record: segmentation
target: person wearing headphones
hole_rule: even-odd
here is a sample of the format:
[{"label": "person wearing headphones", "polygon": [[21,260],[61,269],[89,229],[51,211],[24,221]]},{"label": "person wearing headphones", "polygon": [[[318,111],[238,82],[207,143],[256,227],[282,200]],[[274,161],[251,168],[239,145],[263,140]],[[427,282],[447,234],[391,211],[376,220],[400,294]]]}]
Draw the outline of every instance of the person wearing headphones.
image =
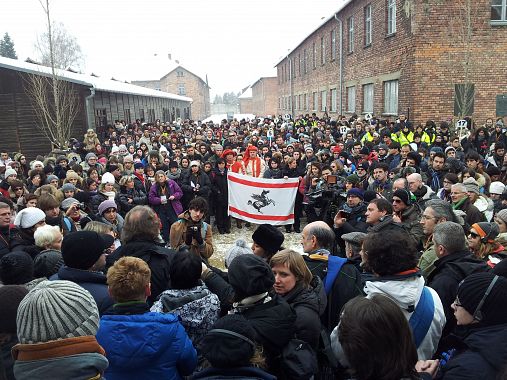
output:
[{"label": "person wearing headphones", "polygon": [[424,236],[424,232],[421,224],[420,223],[422,211],[418,204],[413,200],[410,192],[405,189],[399,189],[394,192],[392,197],[393,215],[393,221],[403,225],[414,240],[418,249],[422,248]]},{"label": "person wearing headphones", "polygon": [[490,272],[475,273],[465,278],[460,285],[455,299],[451,306],[460,329],[459,333],[453,336],[451,348],[443,353],[440,360],[419,361],[416,366],[417,371],[429,372],[434,379],[442,380],[461,379],[492,379],[503,378],[506,372],[507,352],[505,342],[507,338],[507,308],[503,305],[507,304],[507,278],[496,275]]}]

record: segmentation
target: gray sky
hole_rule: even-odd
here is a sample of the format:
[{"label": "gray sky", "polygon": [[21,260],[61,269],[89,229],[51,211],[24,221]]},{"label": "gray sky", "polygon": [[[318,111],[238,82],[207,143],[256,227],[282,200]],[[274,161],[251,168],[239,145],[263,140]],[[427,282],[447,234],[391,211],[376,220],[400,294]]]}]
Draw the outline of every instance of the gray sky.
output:
[{"label": "gray sky", "polygon": [[[229,91],[237,92],[262,76],[276,76],[273,66],[291,49],[338,9],[343,0],[332,1],[328,0],[182,0],[51,0],[52,20],[63,23],[69,32],[76,37],[85,56],[84,72],[125,80],[156,79],[165,62],[168,53],[185,67],[204,79],[208,75],[212,95]],[[45,15],[38,0],[0,0],[0,37],[7,31],[13,39],[18,59],[35,58],[33,46],[36,36],[45,30]]]}]

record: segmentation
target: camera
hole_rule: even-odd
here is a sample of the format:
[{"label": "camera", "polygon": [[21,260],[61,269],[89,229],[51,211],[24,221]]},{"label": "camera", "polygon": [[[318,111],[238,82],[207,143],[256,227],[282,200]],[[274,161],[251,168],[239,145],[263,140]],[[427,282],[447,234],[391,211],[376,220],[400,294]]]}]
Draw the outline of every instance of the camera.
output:
[{"label": "camera", "polygon": [[189,227],[192,232],[196,232],[198,231],[198,227],[196,226],[191,226]]},{"label": "camera", "polygon": [[77,209],[84,211],[85,209],[85,204],[81,202],[82,203],[77,203],[76,206]]}]

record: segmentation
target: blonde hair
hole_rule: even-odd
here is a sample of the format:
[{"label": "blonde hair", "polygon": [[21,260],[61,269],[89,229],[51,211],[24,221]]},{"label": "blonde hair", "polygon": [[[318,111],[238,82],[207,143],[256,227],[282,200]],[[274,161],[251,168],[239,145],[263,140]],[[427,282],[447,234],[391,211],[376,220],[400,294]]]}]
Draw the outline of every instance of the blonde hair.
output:
[{"label": "blonde hair", "polygon": [[128,256],[120,259],[111,267],[109,269],[107,273],[107,282],[112,298],[117,302],[123,302],[139,300],[145,300],[146,296],[145,290],[147,285],[150,283],[151,271],[146,262],[141,259],[134,257]]},{"label": "blonde hair", "polygon": [[113,227],[112,225],[97,221],[91,221],[86,224],[86,225],[84,229],[86,231],[91,231],[96,232],[100,234],[109,234],[114,231]]},{"label": "blonde hair", "polygon": [[273,255],[270,261],[270,266],[273,267],[277,265],[285,265],[296,278],[297,283],[301,283],[307,287],[309,287],[313,276],[306,264],[302,255],[295,251],[290,249],[285,249]]}]

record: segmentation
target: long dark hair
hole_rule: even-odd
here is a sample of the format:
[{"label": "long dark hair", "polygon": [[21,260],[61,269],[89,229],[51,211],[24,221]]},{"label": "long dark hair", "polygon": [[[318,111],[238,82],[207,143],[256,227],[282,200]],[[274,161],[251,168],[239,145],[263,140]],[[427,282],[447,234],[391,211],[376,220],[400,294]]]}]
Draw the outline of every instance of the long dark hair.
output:
[{"label": "long dark hair", "polygon": [[418,357],[411,330],[408,323],[399,306],[387,297],[382,295],[374,295],[371,299],[360,297],[356,297],[345,304],[341,318],[338,332],[340,342],[357,380],[380,380],[409,379],[419,379],[415,367]]}]

